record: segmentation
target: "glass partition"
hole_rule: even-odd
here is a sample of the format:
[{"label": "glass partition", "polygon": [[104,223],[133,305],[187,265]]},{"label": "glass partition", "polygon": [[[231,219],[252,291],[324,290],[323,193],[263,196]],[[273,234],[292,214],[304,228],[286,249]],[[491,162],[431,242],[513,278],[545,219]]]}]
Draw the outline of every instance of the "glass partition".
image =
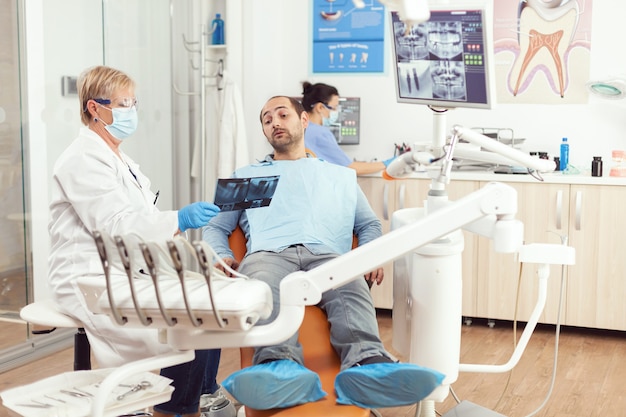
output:
[{"label": "glass partition", "polygon": [[16,0],[0,0],[0,86],[0,162],[0,352],[7,350],[27,340],[28,336],[27,326],[19,321],[19,310],[27,303],[29,290],[28,279],[30,272],[28,242],[24,239],[27,235],[28,217],[25,210],[23,165],[24,157],[21,125],[20,84],[20,59],[18,28],[18,9]]},{"label": "glass partition", "polygon": [[[29,326],[20,320],[19,310],[33,300],[47,297],[46,282],[48,248],[47,217],[48,191],[54,162],[76,136],[81,125],[79,117],[76,94],[62,88],[62,80],[75,79],[86,67],[103,64],[121,68],[137,81],[140,104],[140,129],[124,149],[142,166],[142,171],[150,177],[155,189],[160,191],[159,208],[168,210],[174,202],[172,143],[170,0],[140,0],[132,2],[125,0],[55,0],[36,2],[25,0],[0,0],[0,372],[72,344],[73,329],[59,329],[48,335],[32,335]],[[81,32],[90,36],[75,36]]]}]

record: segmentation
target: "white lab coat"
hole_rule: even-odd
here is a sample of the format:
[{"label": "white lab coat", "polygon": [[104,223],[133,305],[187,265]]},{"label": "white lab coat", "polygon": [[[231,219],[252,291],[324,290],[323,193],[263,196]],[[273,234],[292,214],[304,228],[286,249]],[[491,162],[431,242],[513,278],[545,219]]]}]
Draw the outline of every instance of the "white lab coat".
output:
[{"label": "white lab coat", "polygon": [[[196,179],[202,176],[202,163],[207,167],[215,167],[212,171],[206,170],[205,188],[199,191],[206,200],[214,193],[215,181],[219,178],[227,178],[231,176],[235,169],[248,165],[251,161],[246,131],[241,93],[230,73],[225,70],[221,78],[216,81],[216,85],[212,86],[207,98],[206,114],[204,120],[209,122],[217,120],[217,126],[211,126],[212,130],[207,129],[206,138],[195,138],[191,170],[191,176]],[[202,155],[201,141],[205,140],[205,154]]]},{"label": "white lab coat", "polygon": [[147,240],[167,239],[173,237],[178,228],[177,211],[159,211],[154,204],[156,196],[150,189],[150,180],[141,173],[137,164],[122,152],[123,161],[113,152],[99,135],[84,126],[75,140],[61,155],[54,166],[50,210],[51,220],[49,226],[51,249],[49,261],[49,282],[53,296],[65,312],[83,322],[96,360],[100,367],[112,367],[171,350],[168,346],[159,343],[156,329],[129,330],[115,325],[107,316],[91,314],[86,308],[83,300],[74,286],[76,278],[83,276],[92,276],[96,279],[104,279],[103,268],[91,232],[96,229],[104,230],[112,235],[136,232]]},{"label": "white lab coat", "polygon": [[248,165],[251,161],[248,146],[243,109],[243,105],[241,95],[237,86],[228,71],[224,71],[222,80],[223,86],[222,106],[221,110],[218,155],[218,178],[230,177],[235,169]]}]

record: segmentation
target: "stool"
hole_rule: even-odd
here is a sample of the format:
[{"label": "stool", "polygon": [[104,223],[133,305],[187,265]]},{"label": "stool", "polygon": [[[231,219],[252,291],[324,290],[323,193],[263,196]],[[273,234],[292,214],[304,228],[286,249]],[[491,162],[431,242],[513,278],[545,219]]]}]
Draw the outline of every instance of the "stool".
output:
[{"label": "stool", "polygon": [[86,334],[81,322],[69,316],[61,311],[56,303],[53,300],[47,299],[46,300],[34,302],[27,305],[20,310],[20,317],[24,320],[30,323],[51,328],[40,330],[33,330],[32,334],[47,334],[52,332],[58,328],[78,328],[74,338],[74,370],[91,370],[91,354],[90,345]]}]

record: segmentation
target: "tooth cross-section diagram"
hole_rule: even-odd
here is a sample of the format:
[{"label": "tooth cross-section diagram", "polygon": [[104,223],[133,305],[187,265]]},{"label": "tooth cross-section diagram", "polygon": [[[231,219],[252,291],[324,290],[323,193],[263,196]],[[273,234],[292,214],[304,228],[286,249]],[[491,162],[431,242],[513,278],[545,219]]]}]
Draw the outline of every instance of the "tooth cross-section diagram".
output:
[{"label": "tooth cross-section diagram", "polygon": [[566,62],[566,55],[578,22],[578,5],[576,1],[547,2],[530,0],[521,2],[519,16],[519,38],[520,52],[512,69],[510,82],[514,82],[513,94],[517,95],[527,85],[531,83],[533,78],[539,70],[545,72],[548,79],[562,98],[565,94],[567,73]]}]

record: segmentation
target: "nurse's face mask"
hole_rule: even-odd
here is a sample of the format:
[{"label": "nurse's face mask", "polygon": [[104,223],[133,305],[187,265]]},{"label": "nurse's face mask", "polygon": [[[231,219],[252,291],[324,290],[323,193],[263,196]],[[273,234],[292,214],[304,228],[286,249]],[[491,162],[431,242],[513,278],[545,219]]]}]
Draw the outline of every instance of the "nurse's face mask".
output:
[{"label": "nurse's face mask", "polygon": [[[136,131],[138,123],[137,106],[137,102],[136,98],[130,97],[120,97],[113,99],[94,99],[94,101],[102,107],[111,111],[112,112],[113,120],[111,124],[107,124],[100,119],[105,126],[105,128],[111,135],[120,140],[123,140],[131,135]],[[108,107],[105,105],[111,105],[114,107]]]},{"label": "nurse's face mask", "polygon": [[327,104],[323,103],[321,104],[323,104],[325,108],[329,110],[329,117],[327,118],[322,118],[323,125],[326,126],[330,126],[336,124],[339,115],[338,106],[336,107],[332,107]]}]

